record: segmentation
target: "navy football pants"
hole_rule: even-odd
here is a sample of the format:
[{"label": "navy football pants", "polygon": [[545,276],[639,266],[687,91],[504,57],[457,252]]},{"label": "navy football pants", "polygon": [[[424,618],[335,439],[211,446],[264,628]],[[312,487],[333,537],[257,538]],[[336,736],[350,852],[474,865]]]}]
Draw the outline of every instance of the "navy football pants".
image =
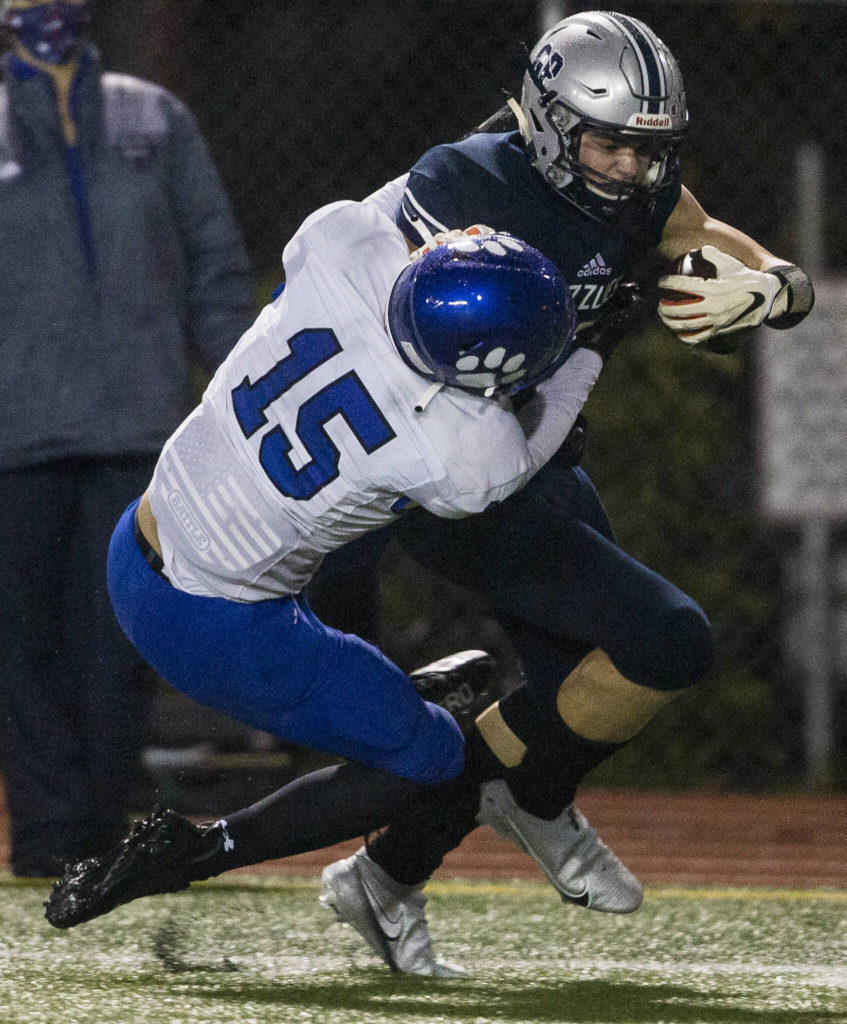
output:
[{"label": "navy football pants", "polygon": [[616,544],[609,522],[592,482],[580,468],[565,468],[553,460],[523,490],[482,514],[459,520],[442,520],[420,509],[410,511],[394,526],[369,536],[328,558],[313,585],[319,607],[323,607],[323,594],[333,587],[333,574],[355,568],[360,573],[374,566],[379,550],[392,535],[420,565],[484,598],[505,630],[521,659],[529,689],[543,714],[555,715],[555,696],[563,679],[591,649],[602,648],[625,677],[640,685],[665,690],[680,689],[696,683],[713,663],[714,643],[708,620],[698,605],[674,585],[627,554]]}]

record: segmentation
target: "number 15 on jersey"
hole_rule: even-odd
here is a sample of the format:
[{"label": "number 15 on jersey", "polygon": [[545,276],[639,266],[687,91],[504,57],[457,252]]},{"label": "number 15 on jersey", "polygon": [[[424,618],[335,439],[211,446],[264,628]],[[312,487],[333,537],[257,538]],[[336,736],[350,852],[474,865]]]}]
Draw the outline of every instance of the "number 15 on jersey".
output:
[{"label": "number 15 on jersey", "polygon": [[[270,427],[260,439],[259,462],[272,483],[283,495],[298,500],[308,500],[338,476],[340,452],[326,432],[325,424],[336,415],[341,416],[363,449],[370,455],[396,436],[394,432],[357,374],[351,370],[317,390],[300,405],[296,415],[295,431],[311,460],[297,470],[290,458],[291,442],[280,425]],[[247,376],[232,392],[233,410],[244,436],[249,438],[268,425],[265,410],[292,387],[343,349],[331,329],[305,329],[289,339],[290,353],[253,383]]]}]

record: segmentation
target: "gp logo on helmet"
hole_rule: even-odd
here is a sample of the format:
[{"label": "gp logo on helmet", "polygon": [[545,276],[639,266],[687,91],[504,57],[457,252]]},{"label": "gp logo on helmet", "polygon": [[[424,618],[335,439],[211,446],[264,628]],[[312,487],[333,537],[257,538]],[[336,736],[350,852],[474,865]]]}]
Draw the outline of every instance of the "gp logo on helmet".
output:
[{"label": "gp logo on helmet", "polygon": [[555,78],[561,70],[564,64],[563,58],[559,52],[553,50],[551,45],[548,44],[540,50],[533,65],[533,69],[539,81],[542,81]]}]

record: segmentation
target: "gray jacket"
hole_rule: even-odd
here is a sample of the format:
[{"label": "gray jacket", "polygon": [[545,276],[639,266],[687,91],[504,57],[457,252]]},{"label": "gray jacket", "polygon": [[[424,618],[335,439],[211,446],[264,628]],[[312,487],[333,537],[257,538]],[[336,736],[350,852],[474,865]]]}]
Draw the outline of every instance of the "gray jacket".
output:
[{"label": "gray jacket", "polygon": [[77,147],[64,145],[52,79],[13,58],[6,59],[5,84],[0,83],[0,471],[71,457],[156,453],[190,408],[192,353],[209,372],[219,364],[255,316],[248,260],[217,173],[192,117],[183,104],[160,87],[126,76],[100,72],[94,49],[86,50],[73,93],[72,111],[77,129]]}]

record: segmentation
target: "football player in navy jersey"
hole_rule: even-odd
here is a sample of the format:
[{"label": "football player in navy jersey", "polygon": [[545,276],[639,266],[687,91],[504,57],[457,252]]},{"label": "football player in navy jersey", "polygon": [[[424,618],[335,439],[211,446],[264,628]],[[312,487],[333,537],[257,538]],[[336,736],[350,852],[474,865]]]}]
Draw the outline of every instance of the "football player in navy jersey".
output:
[{"label": "football player in navy jersey", "polygon": [[[467,736],[465,773],[452,784],[452,799],[432,803],[368,841],[355,855],[325,869],[321,901],[354,927],[391,966],[417,974],[424,964],[414,951],[415,935],[424,927],[419,890],[445,854],[479,823],[487,823],[531,854],[565,901],[616,914],[637,910],[642,887],[572,804],[577,785],[585,775],[638,732],[664,704],[705,675],[713,660],[713,637],[705,616],[695,602],[619,549],[596,493],[582,469],[566,465],[574,446],[566,445],[565,457],[548,465],[524,492],[469,524],[441,524],[416,511],[392,529],[407,552],[430,569],[487,597],[522,660],[526,683],[481,714]],[[709,216],[681,182],[677,150],[689,126],[682,77],[672,54],[645,24],[613,12],[589,12],[564,19],[541,38],[530,55],[521,96],[463,141],[432,148],[404,175],[369,198],[393,213],[410,245],[431,245],[466,223],[504,225],[548,253],[569,282],[579,317],[578,338],[599,337],[607,355],[631,321],[614,311],[628,281],[688,252],[702,249],[701,278],[668,274],[660,278],[659,317],[684,343],[719,347],[725,335],[764,323],[780,329],[796,325],[813,306],[813,287],[804,271],[772,255],[746,234]],[[387,916],[407,923],[398,939],[384,923]]]}]

